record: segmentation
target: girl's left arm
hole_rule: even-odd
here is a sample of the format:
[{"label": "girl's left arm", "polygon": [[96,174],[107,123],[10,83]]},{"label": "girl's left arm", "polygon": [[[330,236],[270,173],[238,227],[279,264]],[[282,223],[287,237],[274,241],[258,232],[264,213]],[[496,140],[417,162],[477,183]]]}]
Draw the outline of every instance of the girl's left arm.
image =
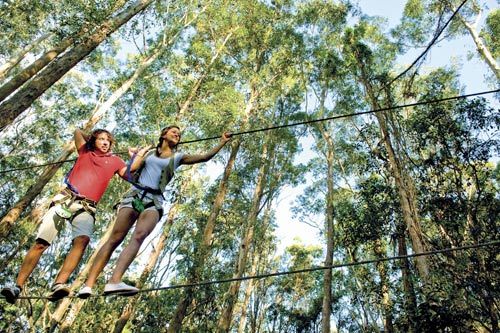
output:
[{"label": "girl's left arm", "polygon": [[218,153],[226,143],[230,140],[231,136],[231,133],[227,132],[223,132],[222,136],[218,145],[213,148],[209,151],[203,154],[189,155],[184,155],[181,160],[180,163],[181,164],[187,165],[199,163],[208,161]]}]

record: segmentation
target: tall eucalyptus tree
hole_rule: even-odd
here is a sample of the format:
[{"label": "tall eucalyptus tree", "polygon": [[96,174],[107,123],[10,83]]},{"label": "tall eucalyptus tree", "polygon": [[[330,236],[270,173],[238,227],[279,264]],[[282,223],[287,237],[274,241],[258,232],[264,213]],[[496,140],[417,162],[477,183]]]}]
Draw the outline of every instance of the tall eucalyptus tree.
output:
[{"label": "tall eucalyptus tree", "polygon": [[89,54],[111,34],[152,3],[154,0],[137,0],[136,2],[115,15],[111,18],[92,31],[82,42],[77,44],[61,57],[51,63],[38,73],[36,77],[12,95],[0,105],[0,111],[4,116],[0,121],[0,130],[2,130],[16,118],[20,114],[25,110],[41,95],[51,86],[79,62]]}]

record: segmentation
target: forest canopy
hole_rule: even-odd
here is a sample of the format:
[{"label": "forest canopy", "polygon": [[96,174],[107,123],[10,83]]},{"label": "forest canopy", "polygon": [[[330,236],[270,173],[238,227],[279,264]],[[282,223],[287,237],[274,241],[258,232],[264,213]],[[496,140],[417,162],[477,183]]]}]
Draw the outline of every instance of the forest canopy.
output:
[{"label": "forest canopy", "polygon": [[[164,214],[125,276],[125,281],[143,290],[134,297],[103,297],[102,290],[123,247],[118,248],[96,283],[97,295],[85,300],[70,296],[56,303],[45,298],[73,241],[67,226],[43,255],[14,305],[0,298],[0,332],[414,332],[500,332],[499,181],[500,114],[498,107],[500,74],[499,59],[500,12],[495,1],[459,0],[397,0],[402,12],[374,16],[367,13],[369,1],[339,0],[231,0],[134,0],[67,1],[12,0],[0,5],[0,287],[13,283],[53,196],[59,193],[77,155],[72,137],[76,128],[88,133],[100,127],[112,132],[117,142],[112,152],[128,161],[127,147],[156,146],[162,128],[175,123],[182,133],[178,151],[194,154],[211,149],[224,130],[234,134],[230,142],[207,164],[180,166],[165,194]],[[115,206],[131,184],[115,176],[99,203],[91,242],[70,281],[72,296],[81,288],[97,252],[114,228]],[[391,7],[383,1],[377,6]]]}]

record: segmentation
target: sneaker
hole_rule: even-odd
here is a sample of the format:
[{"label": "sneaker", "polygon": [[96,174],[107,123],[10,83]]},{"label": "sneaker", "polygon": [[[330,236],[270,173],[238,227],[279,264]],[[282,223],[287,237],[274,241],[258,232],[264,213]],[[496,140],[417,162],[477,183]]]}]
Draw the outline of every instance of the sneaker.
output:
[{"label": "sneaker", "polygon": [[5,287],[3,288],[0,294],[4,296],[6,301],[11,304],[14,304],[18,298],[22,289],[22,288],[16,285],[17,286]]},{"label": "sneaker", "polygon": [[123,282],[122,282],[115,284],[109,283],[105,285],[104,292],[103,294],[106,296],[109,295],[113,295],[113,294],[125,296],[132,296],[138,293],[139,289],[135,287],[128,285]]},{"label": "sneaker", "polygon": [[49,301],[55,302],[69,295],[70,291],[70,289],[68,285],[61,283],[57,283],[52,286],[50,294],[48,296]]},{"label": "sneaker", "polygon": [[84,285],[77,294],[76,296],[81,299],[86,299],[91,296],[93,296],[92,289],[92,288],[85,285]]}]

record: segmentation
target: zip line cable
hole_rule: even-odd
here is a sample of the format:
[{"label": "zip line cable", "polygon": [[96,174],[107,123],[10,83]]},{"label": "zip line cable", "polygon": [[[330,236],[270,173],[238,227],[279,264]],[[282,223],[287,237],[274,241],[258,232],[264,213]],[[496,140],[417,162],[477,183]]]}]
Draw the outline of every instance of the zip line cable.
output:
[{"label": "zip line cable", "polygon": [[[203,281],[195,283],[172,285],[170,286],[139,290],[139,293],[203,286],[255,279],[260,279],[279,276],[312,272],[322,270],[356,266],[403,259],[439,254],[491,246],[497,246],[500,242],[500,240],[490,242],[452,248],[448,248],[406,255],[389,257],[324,266],[314,267],[298,270],[277,272],[243,277],[208,281]],[[335,116],[269,127],[233,133],[230,136],[236,136],[302,125],[351,117],[379,112],[396,110],[403,108],[435,103],[499,92],[500,89],[433,100],[388,107],[367,111]],[[407,73],[422,59],[426,56],[428,52],[451,22],[468,0],[464,0],[452,14],[445,24],[433,38],[423,52],[402,72],[384,86],[389,86]],[[11,172],[65,163],[75,161],[76,159],[65,160],[20,168],[16,168],[0,171],[0,174]],[[178,143],[185,144],[216,139],[220,136],[191,140]],[[39,297],[21,296],[20,299],[47,299],[47,297]],[[114,154],[124,154],[122,151]]]},{"label": "zip line cable", "polygon": [[[495,93],[500,91],[500,89],[493,90],[469,94],[449,97],[440,99],[419,102],[376,109],[368,111],[359,112],[328,117],[281,125],[245,131],[233,133],[230,134],[233,136],[248,134],[278,129],[302,125],[320,122],[352,117],[362,115],[371,114],[379,112],[388,111],[409,107],[424,105],[429,104],[433,104],[453,100],[472,97],[482,95]],[[184,144],[215,139],[221,138],[217,136],[213,137],[204,138],[181,142],[178,144]]]},{"label": "zip line cable", "polygon": [[0,170],[0,174],[16,171],[31,169],[48,166],[66,163],[67,162],[71,162],[76,161],[76,158],[72,158],[74,159],[70,159],[53,162],[44,163],[44,164],[28,166],[24,167],[14,168],[1,171]]},{"label": "zip line cable", "polygon": [[[194,283],[180,284],[163,287],[152,288],[148,289],[142,289],[137,293],[143,293],[155,291],[189,288],[209,285],[227,283],[239,281],[254,280],[287,275],[306,273],[323,270],[357,266],[383,262],[433,255],[466,250],[482,248],[483,247],[497,246],[500,244],[500,240],[499,240],[489,242],[450,248],[439,249],[435,250],[405,255],[394,256],[362,261],[342,263],[333,265],[312,267],[298,270],[281,271],[270,273],[247,276],[243,276],[239,278],[231,278],[227,279],[203,281]],[[19,299],[48,299],[48,297],[36,296],[20,296]],[[94,297],[100,297],[105,295],[94,295]],[[75,296],[71,296],[68,298],[78,298]],[[119,294],[115,294],[116,296],[120,296]]]},{"label": "zip line cable", "polygon": [[389,86],[397,80],[399,79],[403,76],[412,68],[424,57],[425,57],[427,53],[447,27],[465,4],[468,0],[464,0],[457,8],[452,14],[448,20],[440,30],[433,38],[430,42],[429,44],[423,52],[414,60],[410,66],[398,75],[385,85],[385,87]]},{"label": "zip line cable", "polygon": [[225,283],[272,277],[295,274],[306,273],[322,270],[333,269],[356,266],[371,264],[396,260],[425,256],[451,252],[490,246],[495,246],[500,244],[500,240],[499,240],[489,242],[452,248],[448,248],[406,255],[387,257],[375,259],[344,263],[333,265],[313,267],[299,270],[285,271],[249,276],[245,276],[238,278],[234,278],[218,280],[204,281],[196,283],[175,285],[141,290],[138,292],[145,292],[193,287],[208,285]]},{"label": "zip line cable", "polygon": [[[453,100],[461,99],[500,92],[500,89],[495,89],[481,92],[455,96],[432,100],[428,101],[424,101],[388,107],[366,111],[352,113],[323,118],[316,119],[269,127],[250,130],[246,131],[231,133],[231,136],[237,136],[272,130],[303,125],[339,119],[352,117],[386,111],[390,111],[404,108],[437,103]],[[77,159],[69,159],[60,161],[46,163],[42,164],[9,169],[0,171],[0,174],[2,174],[10,172],[36,168],[75,161]],[[203,138],[180,142],[178,145],[218,139],[221,137],[219,136]],[[127,152],[118,152],[114,154],[124,154]]]}]

